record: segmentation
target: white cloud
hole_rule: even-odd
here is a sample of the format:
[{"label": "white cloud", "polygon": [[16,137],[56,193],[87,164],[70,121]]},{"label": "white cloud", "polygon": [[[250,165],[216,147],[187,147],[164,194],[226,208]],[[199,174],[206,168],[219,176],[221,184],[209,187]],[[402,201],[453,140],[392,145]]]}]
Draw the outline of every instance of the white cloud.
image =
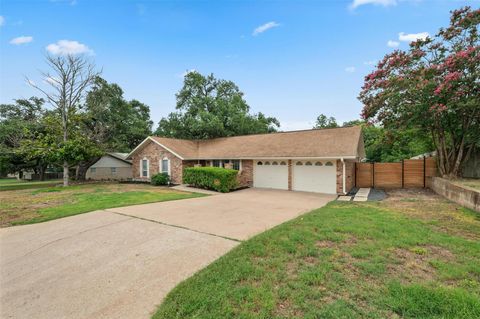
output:
[{"label": "white cloud", "polygon": [[280,24],[276,22],[272,21],[267,23],[266,23],[255,28],[252,34],[254,36],[256,36],[272,28],[280,26]]},{"label": "white cloud", "polygon": [[22,36],[14,38],[10,41],[10,44],[17,45],[25,44],[29,43],[33,41],[33,37],[31,36]]},{"label": "white cloud", "polygon": [[5,18],[2,16],[0,16],[0,26],[6,25],[5,24]]},{"label": "white cloud", "polygon": [[371,4],[376,5],[388,6],[392,6],[397,4],[397,1],[395,0],[355,0],[350,4],[350,8],[353,9],[354,9],[360,6],[365,5]]},{"label": "white cloud", "polygon": [[422,40],[426,39],[429,35],[429,33],[428,32],[424,32],[408,34],[401,32],[399,34],[399,39],[400,41],[409,42],[415,41],[419,39],[423,39]]},{"label": "white cloud", "polygon": [[374,60],[369,60],[371,61],[366,61],[362,63],[365,65],[370,65],[368,66],[372,65],[375,65],[376,63],[376,61]]},{"label": "white cloud", "polygon": [[355,72],[356,70],[357,69],[353,66],[348,66],[350,67],[346,67],[345,70],[346,72],[351,73]]},{"label": "white cloud", "polygon": [[50,53],[56,55],[70,55],[85,54],[83,53],[90,54],[94,54],[93,50],[84,44],[80,43],[76,41],[64,40],[60,40],[55,43],[49,44],[45,49]]},{"label": "white cloud", "polygon": [[33,80],[28,79],[27,78],[26,83],[31,86],[36,86],[36,84]]},{"label": "white cloud", "polygon": [[399,42],[391,40],[390,39],[387,43],[387,46],[393,48],[395,48],[399,46],[400,44]]}]

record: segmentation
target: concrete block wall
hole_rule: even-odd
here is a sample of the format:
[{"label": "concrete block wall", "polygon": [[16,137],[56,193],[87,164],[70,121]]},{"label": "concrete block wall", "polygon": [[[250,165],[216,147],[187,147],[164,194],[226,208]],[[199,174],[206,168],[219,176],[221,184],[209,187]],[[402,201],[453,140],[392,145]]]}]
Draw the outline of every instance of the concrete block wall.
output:
[{"label": "concrete block wall", "polygon": [[427,177],[427,186],[431,189],[436,193],[445,197],[450,200],[455,202],[460,205],[473,210],[480,212],[480,191],[462,187],[451,182],[443,178],[437,177]]}]

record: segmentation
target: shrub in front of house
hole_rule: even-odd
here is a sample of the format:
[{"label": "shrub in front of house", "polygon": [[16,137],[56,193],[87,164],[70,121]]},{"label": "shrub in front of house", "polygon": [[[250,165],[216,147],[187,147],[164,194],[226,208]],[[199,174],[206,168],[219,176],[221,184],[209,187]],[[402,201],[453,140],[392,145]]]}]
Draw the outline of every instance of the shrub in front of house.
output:
[{"label": "shrub in front of house", "polygon": [[237,170],[221,168],[217,167],[192,167],[190,168],[185,168],[183,174],[183,182],[189,185],[201,188],[213,190],[220,192],[228,192],[235,189],[238,185],[237,180]]},{"label": "shrub in front of house", "polygon": [[166,173],[160,173],[153,175],[151,178],[151,184],[155,186],[166,185],[168,185],[170,182],[170,178],[168,174]]}]

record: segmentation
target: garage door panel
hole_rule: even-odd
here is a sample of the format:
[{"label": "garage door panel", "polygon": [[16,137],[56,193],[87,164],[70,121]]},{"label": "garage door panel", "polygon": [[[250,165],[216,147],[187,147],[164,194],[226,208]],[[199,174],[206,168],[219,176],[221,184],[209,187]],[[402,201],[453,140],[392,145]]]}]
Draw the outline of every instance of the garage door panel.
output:
[{"label": "garage door panel", "polygon": [[[288,189],[288,165],[280,165],[281,161],[256,161],[254,168],[254,187],[263,188]],[[273,162],[276,165],[272,165]],[[267,165],[264,164],[267,163]]]},{"label": "garage door panel", "polygon": [[335,162],[331,161],[325,162],[311,162],[307,161],[305,162],[295,162],[293,166],[293,190],[334,194],[336,193],[336,169]]}]

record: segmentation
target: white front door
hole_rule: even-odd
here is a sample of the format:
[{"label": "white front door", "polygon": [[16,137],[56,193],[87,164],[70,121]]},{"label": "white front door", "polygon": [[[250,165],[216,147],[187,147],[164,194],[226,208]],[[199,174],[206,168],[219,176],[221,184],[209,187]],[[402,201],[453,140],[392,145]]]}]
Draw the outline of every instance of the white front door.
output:
[{"label": "white front door", "polygon": [[336,160],[292,160],[293,174],[293,190],[300,191],[315,192],[331,194],[336,194]]},{"label": "white front door", "polygon": [[254,163],[254,187],[263,188],[283,189],[288,190],[288,167],[287,160],[255,160]]}]

